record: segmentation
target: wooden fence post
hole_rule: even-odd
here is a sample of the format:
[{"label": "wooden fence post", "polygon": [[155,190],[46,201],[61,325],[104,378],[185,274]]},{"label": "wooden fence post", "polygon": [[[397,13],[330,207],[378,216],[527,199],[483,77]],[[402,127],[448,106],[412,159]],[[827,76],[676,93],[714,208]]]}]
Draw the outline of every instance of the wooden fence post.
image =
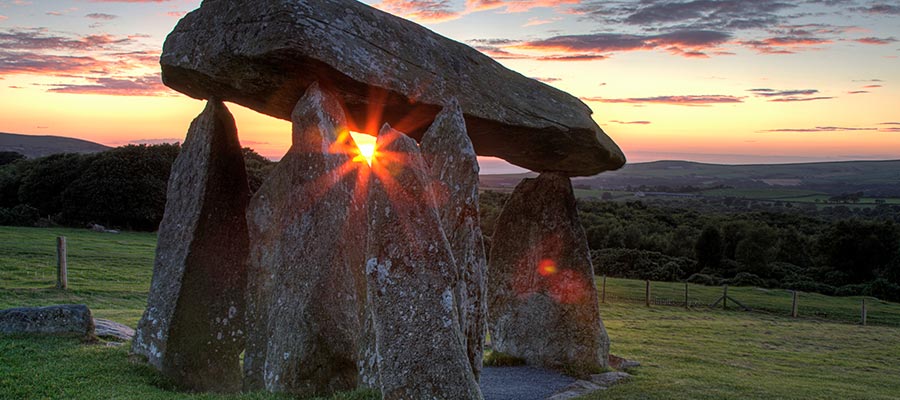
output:
[{"label": "wooden fence post", "polygon": [[793,290],[791,315],[794,319],[798,317],[798,292],[795,290]]},{"label": "wooden fence post", "polygon": [[722,298],[723,310],[727,310],[728,289],[728,285],[726,284],[723,289],[723,296]]},{"label": "wooden fence post", "polygon": [[651,285],[650,280],[646,280],[646,285],[645,296],[646,294],[645,302],[647,307],[651,307]]},{"label": "wooden fence post", "polygon": [[866,302],[865,298],[862,299],[861,316],[861,322],[863,326],[867,326],[867,309]]},{"label": "wooden fence post", "polygon": [[688,293],[689,295],[688,288],[688,284],[689,283],[685,282],[684,287],[684,306],[687,310],[689,307],[689,300]]},{"label": "wooden fence post", "polygon": [[606,276],[605,273],[602,277],[601,296],[601,303],[605,304],[606,302]]},{"label": "wooden fence post", "polygon": [[67,260],[66,237],[60,235],[57,239],[57,288],[65,290],[68,286],[67,269]]}]

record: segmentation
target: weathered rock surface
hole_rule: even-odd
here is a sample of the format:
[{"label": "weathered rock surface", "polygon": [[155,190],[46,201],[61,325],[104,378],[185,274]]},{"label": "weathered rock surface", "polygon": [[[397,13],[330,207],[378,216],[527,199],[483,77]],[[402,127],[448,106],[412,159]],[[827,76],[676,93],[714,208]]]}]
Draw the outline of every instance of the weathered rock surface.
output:
[{"label": "weathered rock surface", "polygon": [[591,109],[573,96],[512,71],[470,47],[441,36],[417,24],[383,12],[353,0],[276,0],[254,1],[220,0],[203,2],[200,8],[186,15],[167,38],[161,59],[163,83],[194,98],[222,98],[287,121],[297,100],[309,84],[317,81],[337,92],[349,113],[349,129],[374,135],[383,121],[419,139],[448,99],[457,97],[466,118],[468,132],[478,154],[500,157],[512,163],[536,171],[559,171],[571,176],[593,174],[621,167],[626,161],[621,151],[591,118]]},{"label": "weathered rock surface", "polygon": [[450,244],[459,274],[455,289],[460,325],[473,373],[478,381],[482,365],[487,311],[485,275],[486,271],[486,261],[481,229],[479,222],[479,202],[478,198],[479,168],[476,154],[466,133],[465,122],[457,101],[453,99],[438,116],[423,136],[420,148],[423,157],[431,172],[432,188],[444,232]]},{"label": "weathered rock surface", "polygon": [[181,151],[173,166],[168,185],[166,209],[159,230],[156,257],[147,308],[136,330],[132,351],[147,357],[149,362],[183,388],[190,390],[226,392],[240,390],[241,370],[238,358],[244,347],[244,302],[248,240],[245,213],[250,196],[242,153],[234,120],[222,102],[213,99],[192,123]]},{"label": "weathered rock surface", "polygon": [[100,338],[122,341],[127,341],[132,339],[136,331],[130,327],[120,323],[106,319],[94,318],[93,322],[95,327],[95,335]]},{"label": "weathered rock surface", "polygon": [[625,370],[642,366],[641,365],[640,362],[623,358],[609,353],[608,359],[609,367],[618,370]]},{"label": "weathered rock surface", "polygon": [[89,339],[94,337],[94,325],[90,309],[85,305],[56,305],[44,307],[25,307],[0,310],[0,334],[37,334],[60,335],[72,335],[79,336]]},{"label": "weathered rock surface", "polygon": [[354,390],[358,385],[357,362],[362,333],[366,293],[363,272],[366,231],[364,185],[357,180],[358,169],[369,167],[363,162],[353,162],[355,145],[347,132],[344,114],[336,98],[313,84],[297,104],[293,112],[293,145],[251,201],[247,216],[251,242],[249,263],[250,277],[248,328],[252,335],[248,339],[244,363],[248,389],[311,395],[326,395],[336,391]]},{"label": "weathered rock surface", "polygon": [[489,328],[494,349],[526,360],[529,364],[550,367],[570,366],[578,368],[606,367],[609,341],[600,317],[597,295],[587,242],[579,221],[570,179],[558,174],[544,173],[536,178],[523,180],[516,188],[497,220],[488,270]]},{"label": "weathered rock surface", "polygon": [[430,192],[429,172],[413,139],[385,125],[377,139],[377,155],[373,161],[369,190],[369,225],[366,258],[366,273],[369,304],[373,311],[381,389],[384,400],[407,399],[483,399],[476,382],[463,345],[454,293],[458,273],[449,244],[442,229],[435,202]]},{"label": "weathered rock surface", "polygon": [[595,374],[591,375],[590,380],[579,380],[568,386],[559,392],[548,398],[547,400],[568,400],[581,397],[597,391],[605,390],[612,386],[625,381],[631,378],[630,374],[623,372],[614,371],[600,374]]}]

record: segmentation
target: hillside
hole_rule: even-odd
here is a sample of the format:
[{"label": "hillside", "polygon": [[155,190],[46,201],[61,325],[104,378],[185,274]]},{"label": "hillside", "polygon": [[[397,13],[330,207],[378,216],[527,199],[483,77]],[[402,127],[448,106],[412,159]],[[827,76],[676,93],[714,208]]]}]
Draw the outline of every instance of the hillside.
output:
[{"label": "hillside", "polygon": [[5,133],[0,133],[0,152],[7,151],[16,152],[24,155],[28,158],[36,158],[59,153],[94,153],[107,150],[110,147],[84,140],[72,138],[56,136],[40,136]]},{"label": "hillside", "polygon": [[[863,191],[867,196],[900,197],[900,160],[884,161],[859,161],[783,164],[732,165],[711,164],[683,161],[663,161],[629,164],[617,171],[607,172],[596,176],[573,179],[573,184],[585,188],[612,190],[643,187],[651,191],[681,191],[687,187],[704,188],[726,187],[736,189],[774,189],[815,192],[833,195]],[[512,187],[528,174],[513,174],[509,175],[482,175],[482,186],[486,188],[497,188]]]}]

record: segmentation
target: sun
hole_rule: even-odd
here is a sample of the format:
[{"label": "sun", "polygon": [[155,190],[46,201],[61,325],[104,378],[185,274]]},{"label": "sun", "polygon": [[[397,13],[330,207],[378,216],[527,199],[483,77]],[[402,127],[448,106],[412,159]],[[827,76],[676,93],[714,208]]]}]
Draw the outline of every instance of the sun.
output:
[{"label": "sun", "polygon": [[360,162],[364,160],[369,166],[371,166],[375,151],[375,144],[359,144],[358,147],[360,154],[355,157],[354,161]]},{"label": "sun", "polygon": [[369,135],[355,132],[351,132],[351,136],[352,136],[359,152],[353,159],[354,162],[365,162],[371,167],[373,156],[374,158],[376,152],[375,147],[376,143],[376,139]]}]

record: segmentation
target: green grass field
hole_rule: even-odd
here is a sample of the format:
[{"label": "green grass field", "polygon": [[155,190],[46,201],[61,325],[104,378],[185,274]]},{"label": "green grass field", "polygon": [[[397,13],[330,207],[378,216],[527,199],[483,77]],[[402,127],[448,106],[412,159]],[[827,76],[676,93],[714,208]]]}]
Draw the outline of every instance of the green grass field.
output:
[{"label": "green grass field", "polygon": [[[869,327],[835,321],[855,322],[861,298],[836,298],[810,294],[801,294],[801,319],[789,319],[790,296],[786,291],[731,287],[728,294],[761,312],[720,311],[699,305],[713,301],[722,288],[689,286],[691,301],[698,304],[691,310],[673,306],[642,306],[644,282],[609,278],[607,285],[608,302],[600,306],[615,354],[640,361],[644,365],[634,370],[634,380],[589,398],[606,399],[897,399],[900,395],[900,328],[889,325],[900,325],[900,305],[870,300]],[[110,318],[134,326],[142,313],[152,270],[155,235],[142,233],[105,234],[81,230],[0,227],[0,308],[68,303],[86,303],[98,317]],[[29,338],[0,336],[0,399],[281,399],[287,397],[268,394],[222,395],[177,393],[149,367],[128,361],[127,346],[84,345],[70,338]],[[70,291],[62,292],[51,288],[55,281],[55,236],[68,236]],[[683,300],[682,283],[653,283],[653,298]],[[335,399],[369,399],[372,395],[356,392]]]}]

